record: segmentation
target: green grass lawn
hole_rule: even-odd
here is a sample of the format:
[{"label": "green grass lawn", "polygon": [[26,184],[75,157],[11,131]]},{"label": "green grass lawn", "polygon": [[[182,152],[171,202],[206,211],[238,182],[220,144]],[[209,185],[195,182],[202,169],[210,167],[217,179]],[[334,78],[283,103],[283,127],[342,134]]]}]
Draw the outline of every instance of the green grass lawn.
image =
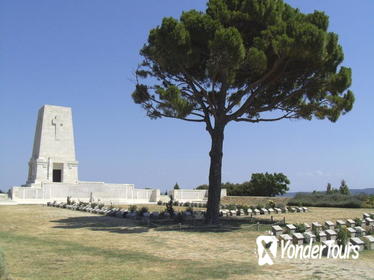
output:
[{"label": "green grass lawn", "polygon": [[[147,227],[125,219],[114,218],[57,208],[19,205],[20,206],[0,206],[0,247],[5,253],[8,269],[13,279],[33,279],[38,280],[49,279],[200,279],[272,279],[276,277],[290,277],[300,269],[298,279],[309,279],[311,271],[317,273],[325,265],[327,261],[308,264],[310,268],[303,272],[299,261],[281,262],[270,267],[258,267],[255,251],[255,238],[269,229],[269,226],[261,226],[259,233],[254,226],[239,222],[233,226],[215,230],[209,229],[180,228],[175,226]],[[345,262],[327,262],[332,271],[339,273],[341,267],[347,275],[357,269],[367,280],[369,265],[374,261],[374,252],[365,252],[352,269],[347,271]],[[324,210],[316,209],[315,213],[321,216]],[[354,261],[348,260],[350,266]]]}]

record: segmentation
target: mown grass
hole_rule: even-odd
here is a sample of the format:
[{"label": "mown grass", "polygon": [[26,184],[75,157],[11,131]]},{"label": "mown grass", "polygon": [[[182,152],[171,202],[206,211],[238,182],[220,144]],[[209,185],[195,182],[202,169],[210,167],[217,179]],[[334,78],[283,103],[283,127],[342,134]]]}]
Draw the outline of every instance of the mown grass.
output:
[{"label": "mown grass", "polygon": [[0,280],[6,280],[10,279],[9,276],[6,265],[5,256],[4,258],[4,254],[1,249],[0,252]]},{"label": "mown grass", "polygon": [[89,246],[85,246],[76,242],[49,240],[42,238],[0,232],[1,245],[4,247],[10,258],[18,258],[22,255],[22,262],[18,265],[13,267],[13,275],[23,279],[132,279],[149,279],[151,274],[153,279],[224,279],[233,274],[246,274],[254,272],[254,268],[249,265],[230,264],[228,267],[223,263],[218,263],[214,264],[207,262],[173,260],[166,257],[160,257],[145,253],[136,252],[129,250],[110,250]]},{"label": "mown grass", "polygon": [[[17,279],[67,279],[71,280],[80,279],[226,279],[234,275],[250,275],[256,272],[255,265],[246,259],[236,263],[226,259],[205,260],[197,243],[187,244],[190,235],[195,235],[196,241],[201,233],[181,233],[170,230],[152,232],[148,230],[131,233],[130,229],[138,229],[130,223],[123,223],[122,219],[92,215],[81,217],[86,214],[62,209],[43,208],[35,206],[18,206],[2,211],[5,207],[0,207],[0,245],[4,250],[9,261],[9,267],[12,275]],[[77,224],[71,225],[72,218],[77,218]],[[175,240],[171,239],[174,234],[179,235]],[[106,223],[111,230],[107,232]],[[103,219],[97,224],[97,218]],[[88,219],[85,224],[83,219]],[[95,220],[92,224],[92,216]]]},{"label": "mown grass", "polygon": [[[179,225],[168,225],[146,226],[130,220],[107,217],[81,212],[57,208],[17,205],[19,206],[0,206],[0,246],[4,251],[11,276],[15,279],[33,279],[37,280],[64,279],[72,280],[79,279],[172,279],[180,280],[187,279],[290,279],[296,275],[301,279],[307,279],[309,272],[320,270],[323,265],[328,264],[338,271],[338,276],[341,270],[348,275],[352,275],[351,267],[346,271],[340,269],[351,266],[351,261],[347,264],[339,262],[309,262],[307,271],[303,269],[304,264],[298,260],[292,263],[281,262],[271,267],[258,267],[255,249],[255,238],[270,229],[269,225],[252,225],[240,218],[216,228],[200,226],[183,225],[180,231]],[[325,209],[313,208],[311,213],[297,214],[288,214],[289,220],[294,219],[314,220],[316,216],[320,222],[325,215],[330,219],[341,218],[350,211],[339,213],[333,211],[329,212]],[[369,265],[374,259],[374,252],[364,252],[359,262],[355,262],[354,269],[368,277]],[[350,217],[361,215],[361,212],[350,213]]]}]

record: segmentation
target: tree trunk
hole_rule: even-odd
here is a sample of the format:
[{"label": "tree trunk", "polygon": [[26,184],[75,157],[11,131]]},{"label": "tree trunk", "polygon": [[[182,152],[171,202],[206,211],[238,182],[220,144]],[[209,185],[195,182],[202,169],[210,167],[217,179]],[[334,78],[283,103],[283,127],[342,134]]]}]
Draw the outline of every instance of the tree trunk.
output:
[{"label": "tree trunk", "polygon": [[209,224],[217,224],[219,221],[219,210],[221,191],[221,181],[222,165],[223,151],[224,129],[225,126],[220,124],[216,122],[214,128],[210,134],[212,140],[210,154],[209,152],[210,158],[209,185],[208,198],[207,208],[206,223]]}]

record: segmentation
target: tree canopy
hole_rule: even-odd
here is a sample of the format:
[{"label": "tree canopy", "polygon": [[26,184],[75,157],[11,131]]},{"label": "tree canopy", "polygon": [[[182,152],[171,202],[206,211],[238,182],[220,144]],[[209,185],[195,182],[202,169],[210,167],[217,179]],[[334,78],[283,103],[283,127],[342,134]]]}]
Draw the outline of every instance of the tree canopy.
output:
[{"label": "tree canopy", "polygon": [[[329,22],[328,17],[322,12],[316,11],[310,14],[304,14],[279,0],[211,0],[205,13],[194,10],[183,13],[179,20],[169,17],[163,19],[162,24],[150,31],[148,42],[141,50],[141,54],[144,58],[137,71],[138,81],[133,97],[136,103],[142,104],[150,118],[169,117],[207,123],[210,130],[210,116],[224,113],[226,122],[233,120],[255,122],[287,118],[299,118],[310,119],[314,116],[320,119],[326,118],[335,122],[341,114],[350,111],[355,97],[350,90],[346,91],[351,83],[351,68],[339,67],[344,57],[342,49],[338,42],[338,35],[327,31]],[[270,110],[280,114],[272,118],[263,117]],[[151,78],[144,83],[144,78]],[[220,108],[219,102],[225,103]]]}]

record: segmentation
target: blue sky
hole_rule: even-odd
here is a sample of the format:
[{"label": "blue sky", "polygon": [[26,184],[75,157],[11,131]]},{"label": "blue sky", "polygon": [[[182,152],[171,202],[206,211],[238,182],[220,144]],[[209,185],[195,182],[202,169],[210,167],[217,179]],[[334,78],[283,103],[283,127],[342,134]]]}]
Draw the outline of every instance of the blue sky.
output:
[{"label": "blue sky", "polygon": [[[131,96],[134,86],[133,73],[139,60],[139,50],[146,41],[149,30],[159,24],[164,16],[178,17],[184,9],[205,9],[205,1],[177,0],[148,1],[48,0],[2,0],[0,6],[0,188],[6,190],[11,186],[25,183],[27,175],[27,163],[31,155],[37,110],[44,104],[69,106],[73,108],[77,157],[80,163],[79,179],[120,183],[133,183],[138,187],[171,188],[177,181],[182,188],[193,188],[208,181],[210,138],[202,125],[171,119],[149,120],[140,106],[133,103]],[[353,84],[351,88],[356,94],[356,102],[352,111],[335,123],[324,121],[284,121],[260,124],[232,123],[226,130],[224,148],[223,181],[240,182],[248,180],[252,172],[283,172],[291,179],[291,191],[304,191],[325,188],[328,181],[337,187],[341,179],[345,179],[351,188],[374,187],[374,141],[373,114],[374,96],[372,90],[373,79],[374,47],[374,0],[353,1],[343,0],[317,1],[297,0],[287,2],[305,12],[311,12],[316,9],[325,11],[330,17],[330,30],[338,33],[345,53],[344,65],[353,67]]]}]

